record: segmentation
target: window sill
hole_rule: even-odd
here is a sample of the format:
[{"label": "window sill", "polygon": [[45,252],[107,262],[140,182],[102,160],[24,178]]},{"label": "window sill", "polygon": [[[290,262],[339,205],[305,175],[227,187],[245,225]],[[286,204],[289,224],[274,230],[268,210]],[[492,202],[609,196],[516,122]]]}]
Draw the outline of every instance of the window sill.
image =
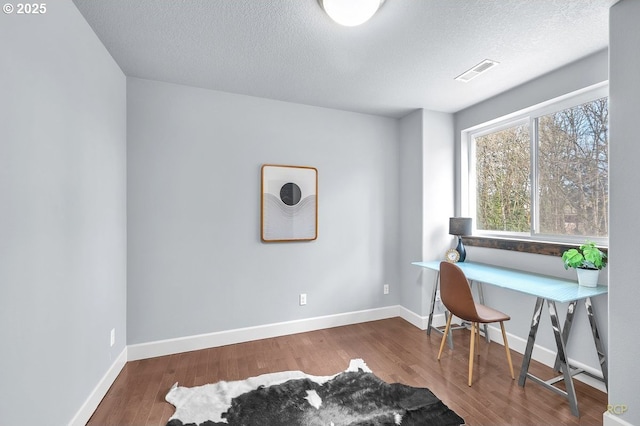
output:
[{"label": "window sill", "polygon": [[[562,253],[568,249],[578,247],[580,244],[556,243],[529,240],[525,240],[502,238],[492,237],[470,236],[463,236],[462,239],[465,246],[489,248],[514,251],[528,253],[555,256],[562,256]],[[608,249],[603,247],[599,247],[603,252],[607,253]]]}]

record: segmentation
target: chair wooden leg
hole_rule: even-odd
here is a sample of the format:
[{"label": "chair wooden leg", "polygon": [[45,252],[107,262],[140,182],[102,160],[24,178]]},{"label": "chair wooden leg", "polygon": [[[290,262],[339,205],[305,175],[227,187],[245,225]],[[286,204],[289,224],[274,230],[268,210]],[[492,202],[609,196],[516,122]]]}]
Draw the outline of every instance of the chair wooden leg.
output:
[{"label": "chair wooden leg", "polygon": [[476,348],[475,348],[477,355],[475,356],[480,357],[479,344],[480,339],[479,330],[479,323],[478,323],[475,329],[476,329]]},{"label": "chair wooden leg", "polygon": [[451,323],[453,315],[449,313],[446,325],[441,343],[438,356],[437,359],[439,361],[445,345],[448,334],[450,330]]},{"label": "chair wooden leg", "polygon": [[471,337],[470,345],[469,364],[469,372],[468,385],[471,386],[472,384],[473,369],[474,357],[474,349],[475,341],[474,343],[477,328],[477,324],[476,322],[472,322]]},{"label": "chair wooden leg", "polygon": [[512,379],[515,379],[514,374],[513,366],[509,348],[506,334],[503,322],[500,322],[504,345],[506,352],[508,362]]}]

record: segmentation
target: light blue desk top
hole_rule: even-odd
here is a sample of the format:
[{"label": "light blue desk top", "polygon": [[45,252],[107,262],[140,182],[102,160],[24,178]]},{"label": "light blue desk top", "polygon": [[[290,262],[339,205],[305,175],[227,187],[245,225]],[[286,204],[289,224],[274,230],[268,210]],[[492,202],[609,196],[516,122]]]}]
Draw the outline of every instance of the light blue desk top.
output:
[{"label": "light blue desk top", "polygon": [[[479,263],[469,262],[456,263],[463,271],[469,280],[488,284],[512,290],[561,303],[565,303],[605,294],[609,291],[607,286],[599,285],[593,288],[580,286],[574,281],[528,272]],[[412,262],[413,265],[439,271],[440,261],[430,261],[428,262]]]}]

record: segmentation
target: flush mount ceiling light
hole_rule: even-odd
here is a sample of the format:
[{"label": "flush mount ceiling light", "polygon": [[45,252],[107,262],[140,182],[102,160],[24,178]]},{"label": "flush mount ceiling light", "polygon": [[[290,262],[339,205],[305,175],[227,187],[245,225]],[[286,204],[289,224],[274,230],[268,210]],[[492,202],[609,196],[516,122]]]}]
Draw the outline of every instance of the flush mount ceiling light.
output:
[{"label": "flush mount ceiling light", "polygon": [[492,60],[486,59],[481,62],[463,73],[455,78],[455,80],[463,82],[469,82],[469,81],[499,64],[500,63]]},{"label": "flush mount ceiling light", "polygon": [[334,21],[345,26],[356,26],[362,24],[370,19],[384,2],[386,0],[318,0],[319,4]]}]

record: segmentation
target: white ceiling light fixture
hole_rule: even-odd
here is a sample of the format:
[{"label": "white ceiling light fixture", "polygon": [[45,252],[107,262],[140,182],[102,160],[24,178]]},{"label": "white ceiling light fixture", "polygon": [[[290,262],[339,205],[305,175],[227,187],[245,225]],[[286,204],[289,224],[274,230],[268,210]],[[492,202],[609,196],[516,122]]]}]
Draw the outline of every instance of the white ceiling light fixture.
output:
[{"label": "white ceiling light fixture", "polygon": [[486,59],[481,62],[463,73],[455,78],[455,80],[463,82],[468,82],[481,74],[498,65],[500,63],[492,60]]},{"label": "white ceiling light fixture", "polygon": [[339,24],[346,26],[355,26],[360,25],[367,21],[374,15],[385,0],[317,0],[329,17]]}]

